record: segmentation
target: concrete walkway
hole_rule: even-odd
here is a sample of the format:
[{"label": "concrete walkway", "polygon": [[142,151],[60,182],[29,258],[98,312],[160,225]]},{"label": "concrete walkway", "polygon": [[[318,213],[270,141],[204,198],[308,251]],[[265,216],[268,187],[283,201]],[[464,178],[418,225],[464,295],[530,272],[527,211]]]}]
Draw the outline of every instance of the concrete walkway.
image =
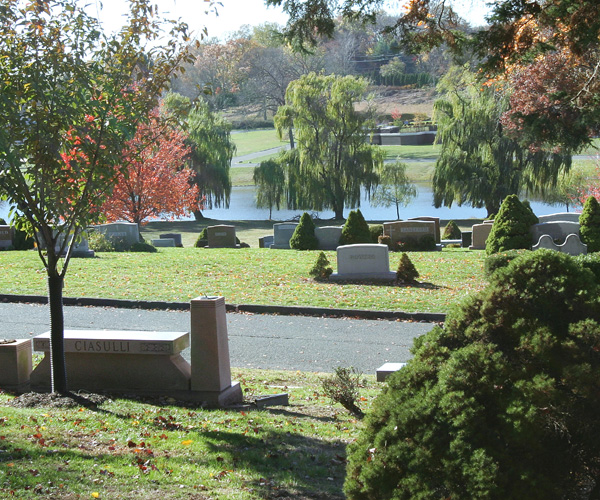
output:
[{"label": "concrete walkway", "polygon": [[[405,362],[411,357],[409,350],[415,338],[433,329],[433,323],[343,318],[333,318],[241,313],[227,313],[230,355],[232,367],[242,368],[279,369],[296,371],[331,372],[338,366],[348,367],[353,366],[366,374],[375,374],[377,368],[386,362]],[[185,311],[171,311],[128,309],[105,307],[64,306],[65,329],[100,329],[178,331],[189,331],[190,313]],[[49,310],[47,305],[20,303],[0,303],[0,339],[31,338],[49,330]],[[184,351],[183,356],[189,360],[189,351]]]}]

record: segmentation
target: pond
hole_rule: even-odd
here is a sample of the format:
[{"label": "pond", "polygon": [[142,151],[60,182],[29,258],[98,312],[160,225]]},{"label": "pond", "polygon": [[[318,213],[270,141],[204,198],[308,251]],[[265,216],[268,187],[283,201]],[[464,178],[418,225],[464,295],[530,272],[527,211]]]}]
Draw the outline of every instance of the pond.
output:
[{"label": "pond", "polygon": [[[482,219],[487,215],[485,209],[480,209],[469,206],[458,206],[434,208],[432,204],[433,196],[430,184],[419,184],[416,198],[406,207],[400,207],[400,219],[406,219],[422,216],[431,216],[446,220],[453,219],[467,219],[471,218]],[[268,220],[270,210],[255,208],[255,188],[251,186],[233,187],[229,209],[221,208],[203,211],[205,217],[218,220]],[[396,220],[396,211],[395,206],[387,207],[375,207],[363,196],[360,208],[365,219],[377,221]],[[565,207],[549,205],[538,201],[532,201],[531,205],[537,216],[566,211]],[[273,220],[287,220],[302,214],[301,210],[273,210],[272,216]],[[8,219],[8,206],[3,203],[0,207],[0,217]],[[333,211],[318,212],[320,219],[329,219],[333,217]],[[345,209],[344,216],[348,215],[350,209]]]},{"label": "pond", "polygon": [[[474,208],[470,206],[458,206],[434,208],[431,184],[419,184],[417,195],[407,207],[400,207],[400,219],[407,219],[422,216],[431,216],[446,220],[453,219],[485,218],[487,214],[484,208]],[[255,207],[255,188],[251,186],[233,188],[229,209],[219,208],[202,212],[206,217],[219,220],[268,220],[269,209],[260,209]],[[396,220],[396,206],[384,207],[372,206],[364,196],[359,208],[366,220]],[[531,205],[536,215],[543,215],[565,211],[565,206],[553,206],[537,201],[532,201]],[[274,210],[271,215],[274,220],[287,220],[302,214],[301,210]],[[333,211],[318,212],[321,219],[329,219],[333,217]],[[344,216],[348,215],[350,209],[344,209]]]}]

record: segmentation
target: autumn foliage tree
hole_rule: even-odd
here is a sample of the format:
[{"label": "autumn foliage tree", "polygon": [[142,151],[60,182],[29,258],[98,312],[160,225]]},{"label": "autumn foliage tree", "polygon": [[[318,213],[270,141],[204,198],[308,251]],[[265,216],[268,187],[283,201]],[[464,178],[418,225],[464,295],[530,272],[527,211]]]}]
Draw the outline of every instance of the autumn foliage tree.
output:
[{"label": "autumn foliage tree", "polygon": [[185,137],[183,133],[170,127],[161,126],[155,113],[151,123],[140,125],[134,138],[128,142],[123,155],[128,165],[127,171],[118,173],[117,180],[111,195],[103,205],[102,210],[108,221],[122,220],[142,224],[151,219],[185,216],[198,208],[198,187],[192,183],[194,171],[182,167],[191,149],[185,145]]},{"label": "autumn foliage tree", "polygon": [[116,35],[105,36],[97,19],[89,16],[76,0],[39,0],[32,2],[0,0],[0,115],[4,118],[0,131],[0,193],[16,211],[13,220],[36,239],[39,256],[47,272],[51,327],[50,343],[52,391],[64,393],[68,390],[64,355],[64,321],[62,305],[63,286],[74,244],[83,229],[99,220],[99,208],[111,191],[117,175],[128,167],[122,156],[123,148],[157,103],[158,98],[185,56],[180,50],[187,37],[187,27],[183,24],[172,23],[168,42],[163,47],[156,41],[165,26],[146,0],[131,0],[128,22]]}]

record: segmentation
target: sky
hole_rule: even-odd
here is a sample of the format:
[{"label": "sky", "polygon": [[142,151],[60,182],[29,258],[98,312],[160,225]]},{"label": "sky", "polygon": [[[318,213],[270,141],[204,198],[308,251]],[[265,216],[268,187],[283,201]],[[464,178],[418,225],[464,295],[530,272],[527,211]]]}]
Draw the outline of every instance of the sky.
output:
[{"label": "sky", "polygon": [[[254,26],[268,22],[273,22],[284,25],[288,17],[280,8],[266,7],[263,0],[221,0],[222,6],[217,7],[218,15],[213,12],[208,12],[209,2],[202,0],[154,0],[161,12],[168,13],[169,18],[180,18],[187,23],[194,34],[199,37],[203,28],[207,28],[209,37],[217,37],[223,39],[227,34],[235,31],[244,25]],[[114,31],[122,26],[128,3],[122,0],[91,0],[90,5],[91,13],[96,14],[102,19],[107,30]],[[474,24],[479,25],[483,24],[486,10],[484,0],[455,0],[454,5],[459,14]],[[399,2],[391,1],[388,3],[397,5]]]}]

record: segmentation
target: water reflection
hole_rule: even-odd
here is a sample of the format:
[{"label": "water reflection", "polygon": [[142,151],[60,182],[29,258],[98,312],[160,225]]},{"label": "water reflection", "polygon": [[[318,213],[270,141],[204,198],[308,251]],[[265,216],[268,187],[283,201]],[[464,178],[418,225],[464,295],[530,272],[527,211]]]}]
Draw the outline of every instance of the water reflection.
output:
[{"label": "water reflection", "polygon": [[[430,184],[417,184],[417,196],[408,207],[400,207],[400,218],[405,219],[422,216],[433,216],[442,219],[463,219],[474,218],[481,219],[486,216],[486,210],[465,206],[434,208],[432,204],[433,196]],[[268,220],[270,210],[255,208],[255,189],[253,185],[232,188],[231,202],[229,209],[221,208],[203,211],[206,217],[219,220]],[[372,207],[364,195],[360,208],[366,220],[396,220],[396,206],[386,207]],[[565,207],[546,204],[538,201],[532,201],[531,205],[536,215],[543,215],[565,211]],[[288,220],[301,214],[300,210],[274,210],[271,215],[274,220]],[[8,206],[0,203],[0,218],[8,219]],[[333,217],[333,211],[318,212],[321,219],[329,219]],[[345,209],[344,213],[346,217],[350,209]]]},{"label": "water reflection", "polygon": [[[453,219],[484,218],[487,214],[484,208],[479,209],[468,206],[460,206],[433,208],[433,196],[430,184],[419,184],[417,195],[408,207],[400,207],[400,218],[405,219],[422,216],[431,216],[443,219]],[[269,216],[269,210],[255,208],[255,189],[253,186],[233,187],[231,201],[229,209],[220,209],[206,210],[202,213],[207,217],[219,220],[266,220]],[[360,209],[366,220],[396,220],[396,206],[378,207],[371,206],[368,200],[363,196]],[[566,210],[561,206],[553,206],[540,202],[532,201],[531,205],[536,215],[544,215]],[[274,210],[271,215],[274,220],[287,220],[302,213],[300,210]],[[321,219],[329,219],[333,217],[333,211],[318,212]],[[350,209],[344,209],[345,217],[349,213]]]}]

